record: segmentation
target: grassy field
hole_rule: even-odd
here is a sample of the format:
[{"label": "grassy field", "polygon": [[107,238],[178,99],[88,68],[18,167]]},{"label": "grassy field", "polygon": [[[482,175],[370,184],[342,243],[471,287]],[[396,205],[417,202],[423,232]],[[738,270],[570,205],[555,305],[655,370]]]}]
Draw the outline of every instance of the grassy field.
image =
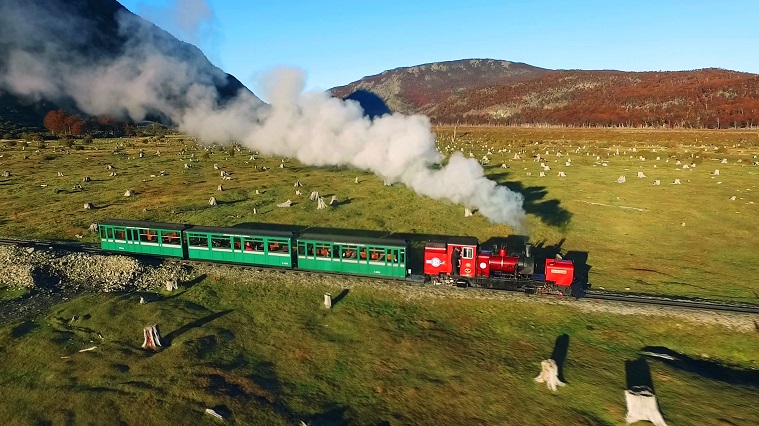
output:
[{"label": "grassy field", "polygon": [[[7,424],[214,424],[202,410],[212,407],[232,424],[348,424],[623,424],[625,409],[626,362],[640,360],[640,350],[648,346],[664,347],[690,357],[689,364],[671,365],[655,360],[638,361],[648,368],[664,416],[670,424],[750,425],[759,417],[756,401],[758,347],[755,332],[738,332],[715,325],[692,323],[686,320],[583,313],[574,307],[514,301],[409,296],[390,284],[355,286],[329,312],[319,305],[325,291],[339,293],[345,278],[303,277],[298,280],[278,273],[251,273],[247,279],[233,279],[226,275],[210,276],[175,295],[107,294],[85,296],[60,305],[39,319],[0,327],[0,394],[0,415]],[[565,344],[564,376],[567,386],[554,393],[532,380],[540,371],[540,361],[551,356],[561,335]],[[158,323],[166,348],[156,353],[139,349],[143,326]],[[145,305],[137,304],[141,295],[154,301]],[[78,350],[94,346],[95,350],[80,354]]]},{"label": "grassy field", "polygon": [[[526,195],[527,236],[550,256],[558,250],[587,265],[590,282],[597,288],[758,302],[759,263],[755,235],[757,226],[759,167],[752,165],[759,151],[759,134],[755,131],[703,131],[598,129],[457,128],[436,128],[439,146],[445,153],[458,149],[479,159],[491,151],[485,173],[492,179]],[[190,139],[178,136],[162,139],[101,139],[81,150],[68,150],[49,141],[45,149],[3,147],[0,169],[11,171],[12,177],[0,179],[0,235],[74,239],[78,234],[94,243],[95,237],[84,232],[90,223],[109,218],[143,219],[210,225],[234,225],[259,222],[414,233],[473,235],[484,241],[513,234],[509,227],[489,223],[482,215],[464,219],[463,206],[419,196],[401,185],[388,187],[376,176],[345,167],[315,168],[287,159],[256,156],[244,149],[200,148]],[[340,199],[339,207],[320,211],[307,199],[311,190]],[[540,153],[551,170],[539,178],[540,166],[532,157]],[[303,196],[295,196],[294,182],[303,182]],[[219,170],[229,171],[234,180],[222,181]],[[295,205],[289,209],[275,206],[289,198]],[[215,208],[207,204],[212,195],[220,202]],[[128,188],[136,193],[132,198],[122,196]],[[94,203],[94,210],[83,210],[86,202]],[[627,183],[616,183],[618,176],[626,176]],[[637,179],[639,170],[648,177]],[[220,183],[226,191],[216,191]],[[719,168],[720,176],[710,174]],[[81,182],[88,175],[92,182]]]},{"label": "grassy field", "polygon": [[[685,355],[685,362],[640,361],[649,369],[664,417],[671,424],[755,425],[759,350],[756,333],[674,317],[647,317],[590,312],[578,307],[516,301],[431,296],[420,291],[419,298],[391,285],[355,285],[330,312],[319,306],[323,292],[338,293],[353,281],[346,278],[251,272],[238,279],[224,274],[201,276],[178,294],[89,294],[61,304],[41,316],[0,326],[0,416],[5,424],[210,424],[217,422],[202,411],[212,407],[233,424],[417,424],[623,424],[625,411],[626,362],[638,360],[642,349],[653,345]],[[529,238],[547,255],[559,251],[587,266],[593,287],[757,302],[759,268],[755,235],[757,162],[759,134],[746,131],[659,131],[575,129],[457,128],[436,129],[440,148],[449,152],[455,147],[479,159],[490,151],[486,172],[491,178],[525,194]],[[107,139],[67,151],[50,141],[44,149],[3,147],[0,168],[12,176],[0,178],[0,235],[97,241],[86,229],[90,223],[109,218],[144,219],[210,225],[235,225],[258,222],[416,233],[474,235],[482,241],[513,234],[510,228],[490,223],[480,215],[464,218],[463,206],[418,196],[401,185],[386,187],[380,178],[348,168],[318,168],[218,146],[207,151],[186,137],[176,136],[163,139]],[[539,372],[539,364],[556,350],[557,342],[569,343],[563,372],[568,385],[554,394],[532,380]],[[167,347],[156,353],[140,350],[143,326],[158,324]],[[339,197],[340,206],[318,211],[307,195],[312,191]],[[6,303],[26,293],[0,285],[0,302]],[[551,168],[544,178],[532,156],[539,153]],[[302,181],[304,197],[295,196],[295,181]],[[289,198],[295,203],[290,209],[275,206]],[[229,171],[234,180],[222,181],[219,170]],[[210,196],[218,198],[219,206],[208,206]],[[139,306],[140,295],[155,301]],[[674,166],[677,160],[697,168]],[[627,183],[614,183],[623,174]]]}]

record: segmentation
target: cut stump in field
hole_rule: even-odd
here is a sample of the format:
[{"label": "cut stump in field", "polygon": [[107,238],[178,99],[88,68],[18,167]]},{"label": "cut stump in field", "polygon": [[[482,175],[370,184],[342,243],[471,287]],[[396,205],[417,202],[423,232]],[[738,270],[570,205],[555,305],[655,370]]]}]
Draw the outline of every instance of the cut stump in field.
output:
[{"label": "cut stump in field", "polygon": [[336,206],[338,205],[338,201],[336,196],[333,195],[329,204],[331,206]]},{"label": "cut stump in field", "polygon": [[217,201],[215,197],[211,197],[209,200],[209,205],[214,206],[218,205],[217,204]]},{"label": "cut stump in field", "polygon": [[159,333],[157,324],[155,324],[144,328],[143,332],[144,336],[144,341],[141,348],[148,349],[152,349],[154,350],[162,346]]},{"label": "cut stump in field", "polygon": [[317,209],[326,209],[326,204],[323,198],[324,197],[318,197],[317,200]]},{"label": "cut stump in field", "polygon": [[320,197],[319,192],[315,191],[312,191],[309,197],[309,200],[314,201],[318,200]]},{"label": "cut stump in field", "polygon": [[292,201],[288,199],[284,202],[277,204],[277,207],[286,208],[291,207],[292,205]]},{"label": "cut stump in field", "polygon": [[473,213],[471,209],[467,208],[465,208],[464,217],[469,217],[473,216]]},{"label": "cut stump in field", "polygon": [[626,183],[626,177],[624,176],[619,176],[617,180],[615,181],[618,183]]},{"label": "cut stump in field", "polygon": [[627,407],[626,423],[630,424],[640,421],[647,421],[652,423],[657,426],[667,426],[665,422],[658,406],[657,398],[649,388],[645,387],[636,387],[631,390],[625,390],[625,396]]},{"label": "cut stump in field", "polygon": [[565,386],[565,383],[559,380],[558,375],[558,367],[554,359],[548,359],[541,362],[541,372],[534,380],[538,383],[545,383],[548,388],[552,391],[555,392],[559,386]]},{"label": "cut stump in field", "polygon": [[94,206],[93,204],[88,202],[84,204],[84,209],[89,210],[94,208]]}]

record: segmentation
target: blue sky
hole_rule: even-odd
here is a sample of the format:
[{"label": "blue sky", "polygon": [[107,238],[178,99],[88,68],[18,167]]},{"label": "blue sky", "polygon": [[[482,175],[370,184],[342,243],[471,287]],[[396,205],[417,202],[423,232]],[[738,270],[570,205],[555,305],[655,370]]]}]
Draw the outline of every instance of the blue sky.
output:
[{"label": "blue sky", "polygon": [[[173,0],[122,0],[124,6],[184,40],[197,44],[215,64],[235,76],[255,92],[257,77],[275,66],[298,66],[308,73],[308,89],[324,90],[393,68],[431,62],[471,58],[501,59],[554,69],[613,69],[631,71],[683,70],[712,67],[759,73],[759,30],[759,2],[755,0],[640,0],[636,1],[596,0],[540,0],[462,1],[392,0],[369,2],[338,0],[305,1]],[[197,25],[182,28],[182,21]]]}]

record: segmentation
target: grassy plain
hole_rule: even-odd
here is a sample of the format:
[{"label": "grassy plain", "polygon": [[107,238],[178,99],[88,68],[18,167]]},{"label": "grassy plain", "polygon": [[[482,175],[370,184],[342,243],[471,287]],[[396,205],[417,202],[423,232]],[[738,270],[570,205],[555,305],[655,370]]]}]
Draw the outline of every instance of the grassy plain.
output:
[{"label": "grassy plain", "polygon": [[[759,414],[755,403],[758,350],[755,333],[735,332],[716,325],[690,323],[685,320],[584,313],[571,306],[514,301],[437,297],[412,297],[388,283],[356,286],[329,312],[319,305],[325,291],[337,294],[348,279],[307,275],[295,281],[289,274],[253,273],[243,280],[224,275],[210,276],[191,287],[140,306],[138,297],[157,298],[152,294],[90,295],[57,306],[39,320],[0,326],[0,394],[0,414],[6,424],[214,424],[202,410],[214,407],[230,424],[291,425],[303,420],[312,425],[339,424],[572,424],[607,425],[624,423],[625,362],[639,359],[642,347],[658,346],[682,353],[703,364],[697,370],[649,359],[647,363],[664,417],[672,424],[753,424]],[[565,386],[554,394],[532,380],[540,370],[540,360],[550,357],[561,335],[566,335]],[[142,326],[158,323],[166,348],[156,353],[139,350]],[[98,346],[88,353],[77,350]]]},{"label": "grassy plain", "polygon": [[[759,298],[759,245],[755,238],[757,227],[759,167],[752,165],[759,153],[758,131],[597,129],[458,128],[454,139],[453,128],[438,128],[438,144],[446,153],[458,149],[479,159],[491,151],[485,173],[492,179],[525,195],[528,239],[544,248],[541,253],[552,256],[557,250],[587,265],[590,283],[596,288],[757,302]],[[46,149],[3,147],[0,169],[11,171],[12,177],[0,179],[0,235],[74,239],[77,234],[94,243],[95,237],[85,232],[90,223],[109,218],[127,218],[211,225],[233,225],[257,222],[415,233],[473,235],[484,241],[513,234],[509,227],[490,223],[482,216],[463,218],[463,206],[419,196],[401,185],[385,186],[380,178],[346,167],[311,168],[293,160],[271,158],[219,147],[206,151],[187,138],[179,136],[163,139],[104,139],[70,152],[49,142]],[[312,190],[326,196],[337,195],[340,207],[319,211],[307,197]],[[539,164],[532,159],[539,153],[552,169],[541,178]],[[224,182],[213,164],[230,173],[234,180]],[[303,196],[295,196],[295,181],[303,182]],[[275,206],[289,198],[295,203],[290,209]],[[212,195],[220,202],[215,208],[207,204]],[[132,198],[122,196],[128,188],[136,193]],[[83,210],[86,202],[94,203],[94,210]],[[615,183],[619,175],[627,178],[624,184]],[[636,178],[637,172],[643,172],[647,178]],[[92,182],[81,182],[88,175]],[[221,183],[226,191],[216,190]]]},{"label": "grassy plain", "polygon": [[[138,306],[139,294],[84,296],[57,306],[39,318],[0,325],[0,417],[8,424],[208,424],[214,421],[202,410],[213,407],[234,424],[399,424],[622,424],[624,417],[625,361],[637,360],[644,346],[662,346],[695,359],[696,369],[648,360],[663,415],[672,424],[753,424],[759,416],[756,406],[757,334],[671,317],[639,317],[586,312],[574,307],[510,301],[438,297],[412,297],[388,284],[354,287],[329,313],[318,305],[324,292],[338,293],[350,280],[319,276],[299,278],[273,273],[253,273],[244,280],[220,275],[206,277],[178,294],[142,295],[160,300]],[[480,160],[490,150],[487,176],[524,194],[529,238],[547,255],[558,250],[586,264],[593,287],[757,302],[759,288],[756,234],[757,190],[759,135],[754,131],[682,131],[581,129],[459,128],[436,128],[440,149],[458,148]],[[473,235],[483,241],[512,234],[507,226],[490,223],[480,215],[464,219],[463,206],[418,196],[401,185],[386,187],[380,178],[345,167],[318,168],[283,159],[215,147],[207,152],[186,137],[176,136],[162,140],[134,139],[98,140],[78,151],[48,144],[44,149],[9,147],[1,149],[0,168],[12,174],[0,179],[0,235],[97,241],[86,229],[90,223],[112,217],[214,225],[233,225],[258,222],[419,233]],[[562,334],[570,338],[564,372],[568,386],[553,394],[532,380]],[[142,326],[158,323],[168,347],[156,354],[139,350]],[[307,195],[313,190],[340,199],[339,207],[318,211]],[[536,153],[546,158],[551,170],[542,178]],[[25,293],[5,288],[0,299],[12,299]],[[294,181],[301,180],[304,197],[295,196]],[[233,181],[223,181],[215,165],[231,174]],[[275,206],[289,198],[295,203],[290,209]],[[219,206],[208,206],[210,196],[218,198]],[[77,352],[94,345],[94,352]],[[627,183],[614,183],[623,174]]]}]

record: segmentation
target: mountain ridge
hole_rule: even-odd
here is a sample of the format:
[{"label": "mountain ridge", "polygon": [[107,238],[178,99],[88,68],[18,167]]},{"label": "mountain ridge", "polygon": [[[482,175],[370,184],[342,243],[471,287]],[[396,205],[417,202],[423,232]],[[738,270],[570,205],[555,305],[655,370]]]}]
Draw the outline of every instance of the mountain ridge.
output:
[{"label": "mountain ridge", "polygon": [[[409,114],[419,113],[429,116],[433,124],[453,124],[459,122],[498,125],[542,124],[581,126],[658,126],[681,127],[750,127],[759,124],[759,75],[717,68],[680,71],[552,70],[522,63],[489,59],[464,59],[388,70],[330,90],[334,96],[345,98],[357,90],[369,91],[381,98],[393,112]],[[504,67],[518,64],[519,72],[508,74],[488,71],[499,66]],[[438,72],[441,64],[454,75],[445,75]],[[462,72],[471,61],[483,66],[476,66]],[[478,75],[471,70],[479,71],[482,75]]]}]

